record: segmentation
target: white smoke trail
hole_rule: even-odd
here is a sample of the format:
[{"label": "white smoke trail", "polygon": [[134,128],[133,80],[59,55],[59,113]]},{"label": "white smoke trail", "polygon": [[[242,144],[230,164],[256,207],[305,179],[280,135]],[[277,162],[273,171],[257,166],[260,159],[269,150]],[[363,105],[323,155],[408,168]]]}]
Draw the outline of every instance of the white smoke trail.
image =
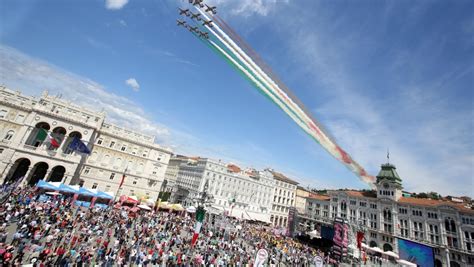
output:
[{"label": "white smoke trail", "polygon": [[[226,43],[235,48],[238,52],[245,60],[247,66],[255,72],[259,74],[259,77],[261,77],[268,87],[272,88],[277,94],[281,95],[284,99],[292,108],[293,112],[295,112],[302,116],[305,121],[316,129],[325,140],[321,140],[318,142],[324,141],[327,146],[333,145],[333,142],[326,135],[312,120],[290,97],[288,97],[286,93],[254,62],[252,58],[247,55],[223,30],[214,22],[214,26],[223,38],[227,41]],[[201,14],[204,18],[205,17],[208,21],[212,19],[204,12],[200,8],[195,7]],[[213,31],[211,32],[217,36],[215,32]],[[206,27],[209,29],[211,27]]]},{"label": "white smoke trail", "polygon": [[[304,130],[309,134],[313,136],[310,129],[297,118],[296,117],[293,113],[291,113],[281,100],[272,95],[265,86],[263,86],[259,80],[255,79],[255,77],[248,72],[248,70],[243,67],[231,56],[223,49],[213,41],[209,39],[209,41],[212,45],[238,68],[260,88],[268,96],[288,115]],[[238,59],[241,60],[241,58]]]},{"label": "white smoke trail", "polygon": [[[251,70],[254,75],[258,77],[260,81],[255,79],[252,75],[221,48],[216,44],[210,40],[211,44],[230,60],[248,77],[261,89],[288,115],[306,132],[318,142],[334,157],[339,160],[364,181],[369,183],[373,182],[373,177],[368,175],[362,167],[358,164],[345,152],[322,131],[314,122],[292,99],[288,97],[286,93],[246,54],[216,23],[213,24],[219,33],[218,34],[208,26],[204,25],[214,36],[238,58],[241,63]],[[205,19],[211,20],[202,10],[196,8]],[[281,97],[275,97],[267,88],[278,95]],[[290,109],[284,103],[289,103]],[[262,86],[261,81],[267,86]],[[296,116],[294,112],[300,115]],[[302,123],[303,120],[307,123]]]}]

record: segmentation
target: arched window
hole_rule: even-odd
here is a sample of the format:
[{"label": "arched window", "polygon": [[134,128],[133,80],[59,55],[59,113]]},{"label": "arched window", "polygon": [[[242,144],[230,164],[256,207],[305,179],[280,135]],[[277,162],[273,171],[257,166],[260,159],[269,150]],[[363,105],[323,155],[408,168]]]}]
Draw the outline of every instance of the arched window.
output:
[{"label": "arched window", "polygon": [[452,218],[450,222],[451,227],[451,231],[454,232],[456,232],[456,227],[455,222]]},{"label": "arched window", "polygon": [[102,162],[102,165],[106,165],[110,163],[110,155],[105,155],[105,156]]},{"label": "arched window", "polygon": [[15,132],[13,130],[9,130],[5,136],[4,139],[4,141],[10,141],[13,137]]},{"label": "arched window", "polygon": [[115,166],[117,167],[121,167],[122,165],[122,159],[121,158],[117,158]]}]

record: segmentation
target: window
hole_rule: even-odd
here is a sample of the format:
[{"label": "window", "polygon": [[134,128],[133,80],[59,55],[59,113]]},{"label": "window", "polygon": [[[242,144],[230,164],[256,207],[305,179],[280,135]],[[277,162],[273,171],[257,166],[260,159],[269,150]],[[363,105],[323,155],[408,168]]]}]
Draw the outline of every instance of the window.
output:
[{"label": "window", "polygon": [[92,185],[92,189],[96,189],[98,185],[99,184],[95,183]]},{"label": "window", "polygon": [[85,168],[83,173],[85,174],[89,174],[90,172],[90,167],[87,167]]},{"label": "window", "polygon": [[106,185],[104,192],[105,191],[106,192],[110,192],[111,186],[110,185]]},{"label": "window", "polygon": [[134,185],[137,184],[137,180],[134,180],[133,183]]},{"label": "window", "polygon": [[372,204],[371,202],[370,207],[372,209],[377,209],[377,204]]},{"label": "window", "polygon": [[8,131],[4,138],[4,141],[9,141],[13,138],[14,132],[15,131],[12,130]]},{"label": "window", "polygon": [[406,208],[399,208],[399,213],[402,214],[407,214],[408,213]]},{"label": "window", "polygon": [[8,112],[7,110],[0,110],[0,118],[5,118]]},{"label": "window", "polygon": [[4,149],[2,148],[0,148],[0,154],[3,153]]},{"label": "window", "polygon": [[362,207],[366,207],[367,202],[366,204],[366,202],[361,202],[358,204]]},{"label": "window", "polygon": [[109,146],[111,148],[113,148],[115,144],[114,140],[113,142],[112,140]]},{"label": "window", "polygon": [[121,151],[126,151],[126,147],[127,148],[124,144],[121,148]]},{"label": "window", "polygon": [[113,180],[115,176],[115,173],[111,173],[110,177],[108,178],[111,180]]},{"label": "window", "polygon": [[104,142],[103,141],[102,139],[98,139],[97,144],[100,145]]},{"label": "window", "polygon": [[24,117],[26,117],[22,114],[18,114],[17,119],[16,117],[16,122],[21,123],[24,121]]}]

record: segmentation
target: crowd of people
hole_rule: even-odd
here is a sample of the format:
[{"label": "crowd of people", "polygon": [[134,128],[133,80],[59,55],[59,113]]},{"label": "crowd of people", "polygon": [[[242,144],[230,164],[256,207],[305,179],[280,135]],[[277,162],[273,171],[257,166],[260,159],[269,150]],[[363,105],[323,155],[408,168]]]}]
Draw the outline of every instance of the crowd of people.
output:
[{"label": "crowd of people", "polygon": [[0,258],[2,266],[20,266],[27,263],[36,266],[251,266],[259,249],[265,248],[269,255],[266,265],[293,266],[310,266],[315,256],[322,254],[318,250],[302,244],[290,238],[272,234],[270,228],[260,225],[251,224],[227,218],[225,225],[209,221],[204,223],[197,243],[191,247],[194,219],[192,214],[161,211],[140,211],[136,215],[122,208],[106,209],[93,208],[87,209],[72,205],[70,196],[52,196],[48,199],[39,198],[40,193],[34,188],[17,188],[0,209]]}]

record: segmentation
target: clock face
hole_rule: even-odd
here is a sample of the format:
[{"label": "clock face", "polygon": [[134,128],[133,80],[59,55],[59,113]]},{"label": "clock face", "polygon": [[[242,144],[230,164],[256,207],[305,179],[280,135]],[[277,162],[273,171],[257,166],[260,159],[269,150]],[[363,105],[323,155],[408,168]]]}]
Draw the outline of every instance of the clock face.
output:
[{"label": "clock face", "polygon": [[384,189],[385,188],[389,188],[389,186],[386,182],[385,184],[383,184]]}]

